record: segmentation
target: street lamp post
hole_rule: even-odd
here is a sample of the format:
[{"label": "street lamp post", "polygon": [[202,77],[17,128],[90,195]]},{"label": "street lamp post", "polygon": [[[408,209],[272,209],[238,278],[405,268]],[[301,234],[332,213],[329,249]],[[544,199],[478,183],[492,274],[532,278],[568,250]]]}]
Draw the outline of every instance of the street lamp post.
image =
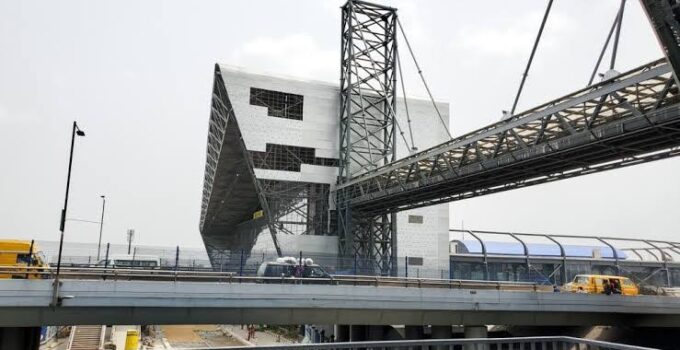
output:
[{"label": "street lamp post", "polygon": [[101,195],[100,197],[102,198],[103,202],[102,207],[102,211],[100,223],[100,230],[98,244],[97,259],[97,263],[99,262],[100,258],[101,243],[102,239],[103,228],[103,224],[105,208],[106,199],[105,195]]},{"label": "street lamp post", "polygon": [[59,277],[62,254],[64,235],[65,224],[67,211],[70,183],[75,136],[85,136],[85,134],[77,125],[76,120],[73,123],[68,171],[64,204],[61,214],[60,225],[60,240],[56,273],[54,283],[52,306],[57,306],[59,303],[58,293],[59,295]]}]

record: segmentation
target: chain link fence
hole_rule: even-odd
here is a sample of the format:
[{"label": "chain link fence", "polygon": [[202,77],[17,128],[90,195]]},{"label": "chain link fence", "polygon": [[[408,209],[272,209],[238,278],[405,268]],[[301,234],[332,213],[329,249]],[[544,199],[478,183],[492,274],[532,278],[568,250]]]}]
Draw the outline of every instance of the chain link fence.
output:
[{"label": "chain link fence", "polygon": [[[165,269],[204,270],[212,271],[212,266],[204,248],[155,246],[129,246],[125,244],[102,244],[98,254],[97,245],[92,243],[77,243],[65,242],[61,260],[62,266],[82,267],[93,266],[102,261],[119,256],[126,256],[133,259],[138,258],[154,257],[159,259],[160,267]],[[37,242],[47,261],[52,265],[56,265],[58,258],[58,242],[48,241]]]},{"label": "chain link fence", "polygon": [[[383,275],[378,268],[374,260],[355,257],[342,257],[335,254],[312,254],[300,252],[296,254],[283,254],[297,259],[311,259],[313,263],[319,265],[331,275],[352,275],[379,276]],[[264,250],[260,251],[254,251],[249,254],[245,252],[222,252],[215,255],[213,261],[215,270],[223,272],[235,272],[240,275],[247,276],[255,275],[258,269],[262,263],[276,261],[278,257],[275,252]],[[413,260],[406,257],[399,257],[396,262],[393,275],[400,277],[429,278],[445,279],[450,277],[448,269],[442,269],[408,263]]]}]

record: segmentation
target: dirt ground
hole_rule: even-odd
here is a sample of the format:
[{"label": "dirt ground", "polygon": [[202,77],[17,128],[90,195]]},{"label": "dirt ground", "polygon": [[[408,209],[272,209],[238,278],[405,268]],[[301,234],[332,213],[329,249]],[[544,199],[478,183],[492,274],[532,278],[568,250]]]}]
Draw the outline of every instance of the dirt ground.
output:
[{"label": "dirt ground", "polygon": [[216,346],[230,346],[243,345],[231,337],[225,335],[214,325],[171,325],[161,327],[162,334],[172,346],[181,347]]}]

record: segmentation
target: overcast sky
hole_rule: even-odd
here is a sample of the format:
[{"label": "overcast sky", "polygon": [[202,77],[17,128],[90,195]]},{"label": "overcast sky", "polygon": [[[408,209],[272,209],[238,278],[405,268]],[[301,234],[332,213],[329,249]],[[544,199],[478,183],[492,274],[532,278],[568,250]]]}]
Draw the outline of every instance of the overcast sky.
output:
[{"label": "overcast sky", "polygon": [[[98,221],[101,209],[100,193],[107,196],[104,242],[124,243],[126,229],[135,227],[140,244],[203,246],[198,232],[213,65],[220,62],[262,71],[337,82],[339,77],[340,0],[238,1],[60,1],[0,0],[0,236],[58,240],[59,213],[62,208],[72,120],[76,119],[88,136],[77,140],[69,212],[71,218]],[[456,136],[498,120],[504,108],[509,110],[545,6],[546,1],[401,1],[381,1],[396,7],[436,99],[451,102],[451,126]],[[680,220],[678,213],[680,160],[671,159],[625,169],[458,202],[451,205],[451,227],[459,228],[463,219],[467,228],[675,239]],[[523,110],[584,86],[619,5],[619,0],[556,0],[518,109]],[[663,56],[638,1],[627,2],[617,70],[626,70]],[[97,242],[97,224],[69,221],[66,241]],[[424,95],[408,65],[407,90]],[[413,122],[437,125],[436,121],[415,117]]]}]

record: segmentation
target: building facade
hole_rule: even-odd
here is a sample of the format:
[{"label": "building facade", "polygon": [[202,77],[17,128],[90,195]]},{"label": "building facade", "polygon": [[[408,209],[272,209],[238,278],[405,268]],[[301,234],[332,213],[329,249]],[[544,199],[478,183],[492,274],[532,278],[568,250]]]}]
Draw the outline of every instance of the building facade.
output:
[{"label": "building facade", "polygon": [[[308,255],[320,254],[337,255],[338,244],[335,214],[334,191],[338,173],[339,141],[339,88],[336,84],[249,72],[239,68],[216,64],[214,78],[200,229],[213,265],[227,252],[275,252],[277,248],[284,255],[296,255],[301,251]],[[410,271],[429,271],[428,275],[441,274],[448,276],[448,204],[399,212],[397,219],[397,253],[400,258],[398,265],[404,265],[408,256]],[[415,146],[422,150],[448,139],[448,135],[441,123],[430,100],[408,98],[407,102]],[[404,100],[398,100],[397,119],[404,137],[410,138]],[[409,155],[409,150],[399,134],[396,149],[398,158]],[[448,122],[448,104],[437,102],[437,106],[444,120]]]}]

